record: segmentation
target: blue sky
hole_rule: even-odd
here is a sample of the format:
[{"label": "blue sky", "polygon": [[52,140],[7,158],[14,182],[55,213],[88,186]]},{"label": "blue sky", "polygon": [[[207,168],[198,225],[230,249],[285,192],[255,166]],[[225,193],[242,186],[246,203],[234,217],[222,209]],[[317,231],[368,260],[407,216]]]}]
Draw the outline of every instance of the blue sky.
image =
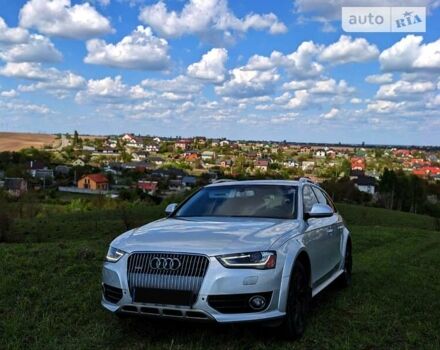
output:
[{"label": "blue sky", "polygon": [[[440,144],[440,3],[436,0],[411,0],[404,4],[396,0],[334,1],[317,0],[237,1],[215,0],[172,1],[128,0],[100,0],[88,1],[48,0],[10,1],[2,0],[0,11],[0,131],[71,132],[76,129],[81,133],[103,134],[131,132],[167,136],[188,136],[201,135],[239,139],[263,139],[314,142],[359,142],[392,144]],[[427,6],[427,33],[344,33],[341,29],[340,4],[372,6]]]}]

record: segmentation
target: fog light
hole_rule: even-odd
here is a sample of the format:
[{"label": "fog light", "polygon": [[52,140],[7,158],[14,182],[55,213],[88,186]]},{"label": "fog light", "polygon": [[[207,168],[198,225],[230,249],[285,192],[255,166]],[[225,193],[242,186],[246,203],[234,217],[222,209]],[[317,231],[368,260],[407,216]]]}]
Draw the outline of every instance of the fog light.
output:
[{"label": "fog light", "polygon": [[252,309],[257,310],[262,310],[266,305],[266,300],[264,297],[257,295],[255,295],[249,299],[249,305]]}]

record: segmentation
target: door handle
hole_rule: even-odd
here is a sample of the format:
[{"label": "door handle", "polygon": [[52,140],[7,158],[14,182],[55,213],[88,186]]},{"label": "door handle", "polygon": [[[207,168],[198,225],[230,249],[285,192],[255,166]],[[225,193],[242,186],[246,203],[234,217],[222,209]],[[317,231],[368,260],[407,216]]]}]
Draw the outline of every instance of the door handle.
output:
[{"label": "door handle", "polygon": [[330,228],[325,231],[329,234],[333,234],[333,229]]}]

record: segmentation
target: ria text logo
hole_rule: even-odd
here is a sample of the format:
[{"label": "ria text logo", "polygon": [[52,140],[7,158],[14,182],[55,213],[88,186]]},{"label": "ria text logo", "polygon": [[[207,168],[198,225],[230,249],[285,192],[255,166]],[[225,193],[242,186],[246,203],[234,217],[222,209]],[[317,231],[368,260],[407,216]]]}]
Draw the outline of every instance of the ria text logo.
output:
[{"label": "ria text logo", "polygon": [[342,27],[345,32],[426,32],[426,7],[342,7]]}]

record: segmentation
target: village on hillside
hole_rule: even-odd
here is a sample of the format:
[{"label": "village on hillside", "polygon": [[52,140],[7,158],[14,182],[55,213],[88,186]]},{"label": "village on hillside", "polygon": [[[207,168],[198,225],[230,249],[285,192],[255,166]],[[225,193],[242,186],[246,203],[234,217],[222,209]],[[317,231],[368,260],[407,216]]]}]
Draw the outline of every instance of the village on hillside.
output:
[{"label": "village on hillside", "polygon": [[129,191],[162,198],[224,178],[236,179],[253,178],[273,178],[292,179],[307,177],[316,182],[347,180],[358,190],[374,198],[378,189],[379,181],[385,170],[418,177],[429,183],[438,183],[440,179],[440,152],[417,149],[384,148],[361,146],[323,146],[282,142],[236,141],[225,139],[210,139],[205,137],[181,138],[163,138],[130,134],[104,137],[93,137],[81,136],[76,132],[72,135],[66,134],[58,135],[60,147],[47,146],[41,150],[29,149],[24,150],[28,155],[24,158],[13,160],[14,153],[2,152],[0,162],[0,187],[12,197],[19,197],[28,191],[55,190],[60,192],[96,195],[106,195],[110,197],[126,196]]}]

